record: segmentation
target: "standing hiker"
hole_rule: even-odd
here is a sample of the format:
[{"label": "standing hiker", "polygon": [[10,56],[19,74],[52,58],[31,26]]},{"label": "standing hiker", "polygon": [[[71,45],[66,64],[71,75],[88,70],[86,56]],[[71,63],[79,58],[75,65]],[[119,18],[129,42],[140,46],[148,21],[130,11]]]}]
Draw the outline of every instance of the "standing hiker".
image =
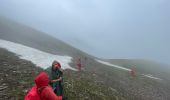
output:
[{"label": "standing hiker", "polygon": [[131,76],[134,77],[136,76],[136,73],[135,68],[132,68],[130,72]]},{"label": "standing hiker", "polygon": [[82,66],[81,62],[81,58],[79,58],[77,62],[78,71],[81,71]]},{"label": "standing hiker", "polygon": [[53,61],[52,66],[46,69],[46,70],[48,74],[50,79],[50,83],[54,91],[57,96],[63,96],[63,77],[62,79],[63,72],[59,69],[61,69],[61,66],[59,62],[57,61]]}]

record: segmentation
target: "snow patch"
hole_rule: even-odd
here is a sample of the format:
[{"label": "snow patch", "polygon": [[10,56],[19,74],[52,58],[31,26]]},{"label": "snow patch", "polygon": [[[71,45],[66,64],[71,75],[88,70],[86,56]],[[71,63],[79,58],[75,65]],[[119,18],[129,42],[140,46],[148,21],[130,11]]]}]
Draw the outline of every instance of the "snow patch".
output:
[{"label": "snow patch", "polygon": [[100,61],[102,60],[94,59],[98,62],[104,64],[108,66],[110,66],[120,69],[128,71],[130,71],[132,70],[121,66],[115,65],[105,61]]},{"label": "snow patch", "polygon": [[145,77],[149,77],[148,78],[159,80],[163,80],[160,78],[154,77],[153,75],[149,74],[141,74]]},{"label": "snow patch", "polygon": [[[121,66],[115,65],[105,61],[100,61],[102,60],[94,59],[98,62],[104,64],[108,66],[110,66],[124,70],[129,71],[130,71],[132,70]],[[163,80],[160,78],[154,77],[153,75],[149,74],[140,74],[143,76],[149,78],[159,80]]]},{"label": "snow patch", "polygon": [[73,68],[68,64],[71,63],[72,57],[68,56],[61,56],[48,53],[41,51],[37,49],[26,46],[16,43],[0,39],[0,47],[3,48],[7,49],[7,50],[16,54],[20,57],[19,58],[31,61],[31,62],[40,67],[44,69],[50,66],[51,66],[52,62],[55,60],[59,61],[61,63],[62,67],[62,69],[68,69],[77,70]]}]

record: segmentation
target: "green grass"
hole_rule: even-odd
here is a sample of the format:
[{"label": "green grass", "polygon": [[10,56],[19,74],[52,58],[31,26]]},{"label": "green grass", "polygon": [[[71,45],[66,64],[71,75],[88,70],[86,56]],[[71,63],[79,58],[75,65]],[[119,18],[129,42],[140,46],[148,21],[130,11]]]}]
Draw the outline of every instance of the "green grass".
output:
[{"label": "green grass", "polygon": [[[117,91],[114,91],[109,87],[99,82],[94,82],[94,80],[91,76],[91,78],[87,78],[89,77],[89,73],[85,72],[70,72],[71,74],[71,76],[67,74],[68,72],[67,70],[64,75],[65,75],[64,78],[65,94],[69,99],[70,100],[124,100],[120,98],[122,98]],[[84,77],[85,76],[87,77]]]}]

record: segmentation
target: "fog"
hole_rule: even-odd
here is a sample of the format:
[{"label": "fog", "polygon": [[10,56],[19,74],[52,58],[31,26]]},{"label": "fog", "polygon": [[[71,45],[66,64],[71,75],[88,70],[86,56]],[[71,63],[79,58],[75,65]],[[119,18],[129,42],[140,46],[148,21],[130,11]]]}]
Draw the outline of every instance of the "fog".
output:
[{"label": "fog", "polygon": [[155,61],[167,64],[170,64],[170,44],[169,46],[170,40],[170,15],[169,11],[170,7],[170,0],[143,0],[139,1],[129,0],[72,0],[74,1],[66,0],[0,0],[0,16],[6,17],[34,28],[40,30],[61,40],[92,55],[102,58],[112,58],[119,59],[117,58],[136,59],[146,59]]}]

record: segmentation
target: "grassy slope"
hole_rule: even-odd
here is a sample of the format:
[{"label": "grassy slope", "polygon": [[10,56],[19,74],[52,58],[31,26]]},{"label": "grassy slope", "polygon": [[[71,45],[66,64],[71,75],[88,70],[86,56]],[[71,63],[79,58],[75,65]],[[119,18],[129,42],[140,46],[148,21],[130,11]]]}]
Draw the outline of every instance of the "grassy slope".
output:
[{"label": "grassy slope", "polygon": [[66,94],[68,98],[73,98],[69,100],[127,100],[123,98],[118,91],[114,89],[109,87],[101,82],[94,81],[95,79],[95,75],[91,76],[91,73],[85,72],[73,72],[69,70],[66,70],[65,73],[65,90],[66,90],[65,94]]},{"label": "grassy slope", "polygon": [[0,83],[0,87],[3,89],[0,89],[0,99],[3,100],[23,100],[23,98],[27,89],[28,89],[32,86],[34,81],[33,77],[35,77],[42,69],[39,68],[32,64],[31,62],[19,59],[19,58],[12,53],[8,52],[5,50],[0,48],[0,76],[1,78]]},{"label": "grassy slope", "polygon": [[[23,100],[24,94],[25,96],[26,91],[34,85],[34,79],[37,74],[42,71],[42,69],[37,67],[33,64],[31,62],[19,59],[15,54],[9,52],[4,49],[1,49],[0,47],[0,74],[1,78],[0,83],[0,99],[6,100],[4,99],[13,100]],[[64,78],[65,94],[68,98],[68,100],[94,100],[125,100],[124,98],[119,95],[118,91],[111,89],[107,86],[106,86],[99,82],[94,82],[91,76],[91,73],[85,72],[80,72],[82,73],[72,71],[70,70],[65,70],[64,73]]]},{"label": "grassy slope", "polygon": [[[169,96],[170,90],[167,86],[167,85],[162,83],[158,81],[147,79],[149,78],[138,77],[132,78],[134,77],[130,77],[129,73],[125,71],[115,69],[115,68],[105,66],[91,60],[87,60],[87,66],[92,66],[84,69],[87,71],[77,72],[66,70],[64,72],[64,81],[66,94],[69,99],[70,100],[88,100],[86,99],[95,100],[149,100],[167,100],[170,98]],[[33,85],[33,82],[34,78],[41,70],[42,69],[38,68],[30,62],[23,60],[21,60],[12,53],[8,52],[4,49],[0,49],[0,68],[3,70],[0,70],[1,79],[0,82],[1,88],[6,86],[8,87],[4,90],[0,91],[0,98],[4,99],[15,100],[22,100],[24,95],[25,95],[25,90],[29,88]],[[92,70],[95,66],[95,70],[93,72]]]}]

